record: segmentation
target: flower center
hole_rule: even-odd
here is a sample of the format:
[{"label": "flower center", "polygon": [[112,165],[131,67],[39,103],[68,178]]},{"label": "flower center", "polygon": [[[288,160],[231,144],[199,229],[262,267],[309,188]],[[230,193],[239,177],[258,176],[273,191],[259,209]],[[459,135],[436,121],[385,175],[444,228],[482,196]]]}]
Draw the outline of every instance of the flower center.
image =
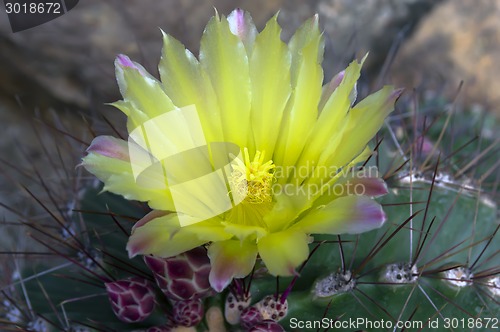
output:
[{"label": "flower center", "polygon": [[265,152],[257,151],[252,161],[250,158],[249,153],[247,148],[244,147],[243,160],[236,158],[232,164],[232,169],[229,179],[234,200],[235,197],[242,198],[246,202],[254,204],[269,203],[272,201],[272,186],[274,179],[273,171],[275,167],[271,159],[264,163],[265,157]]}]

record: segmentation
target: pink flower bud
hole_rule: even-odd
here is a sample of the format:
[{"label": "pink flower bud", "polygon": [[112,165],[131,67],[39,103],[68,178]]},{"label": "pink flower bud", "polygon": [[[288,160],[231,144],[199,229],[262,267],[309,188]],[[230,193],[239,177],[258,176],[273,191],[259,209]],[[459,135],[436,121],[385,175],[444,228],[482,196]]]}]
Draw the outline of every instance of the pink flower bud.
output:
[{"label": "pink flower bud", "polygon": [[160,258],[149,256],[144,257],[145,262],[152,272],[159,287],[168,299],[178,301],[196,299],[205,297],[213,292],[208,279],[210,271],[210,261],[204,248],[199,247],[186,252],[177,256],[169,258]]},{"label": "pink flower bud", "polygon": [[204,308],[203,303],[201,299],[195,299],[193,300],[179,301],[173,303],[173,315],[174,321],[178,324],[182,326],[188,327],[195,326],[199,324],[203,318],[204,314]]},{"label": "pink flower bud", "polygon": [[247,330],[249,330],[254,326],[259,323],[263,321],[263,317],[260,311],[255,307],[247,307],[241,314],[240,320],[241,322],[241,326]]},{"label": "pink flower bud", "polygon": [[130,277],[132,278],[105,283],[105,285],[112,308],[113,311],[118,318],[123,321],[129,323],[144,321],[153,311],[155,303],[155,297],[153,288],[149,281],[143,278],[137,277]]}]

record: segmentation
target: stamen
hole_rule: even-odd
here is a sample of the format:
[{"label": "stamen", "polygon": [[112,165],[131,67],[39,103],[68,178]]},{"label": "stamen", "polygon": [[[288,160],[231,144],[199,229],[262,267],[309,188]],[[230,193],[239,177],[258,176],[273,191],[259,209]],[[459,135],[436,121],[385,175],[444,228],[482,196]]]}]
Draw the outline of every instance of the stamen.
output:
[{"label": "stamen", "polygon": [[246,202],[254,204],[268,203],[272,201],[272,186],[274,179],[273,171],[275,167],[271,159],[264,163],[265,157],[265,152],[257,151],[252,161],[250,158],[249,153],[247,148],[244,148],[243,155],[243,160],[235,159],[232,165],[233,170],[230,176],[231,189],[233,193],[243,198]]}]

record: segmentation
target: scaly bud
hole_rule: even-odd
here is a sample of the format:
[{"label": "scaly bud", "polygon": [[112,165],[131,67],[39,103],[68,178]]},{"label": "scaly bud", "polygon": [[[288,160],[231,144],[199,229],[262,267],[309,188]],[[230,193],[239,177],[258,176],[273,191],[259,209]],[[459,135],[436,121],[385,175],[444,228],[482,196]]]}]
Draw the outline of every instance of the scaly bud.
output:
[{"label": "scaly bud", "polygon": [[105,283],[105,285],[112,308],[113,311],[118,318],[123,321],[129,323],[139,322],[145,320],[153,311],[155,303],[155,297],[153,288],[149,281],[143,278],[137,277],[130,277],[132,278]]},{"label": "scaly bud", "polygon": [[173,303],[173,315],[174,321],[178,324],[182,326],[189,327],[195,326],[199,324],[203,318],[204,314],[204,308],[203,303],[201,299],[192,299],[194,300],[179,301]]},{"label": "scaly bud", "polygon": [[167,298],[176,301],[199,299],[211,294],[213,290],[210,286],[208,277],[210,272],[210,263],[207,255],[205,249],[199,247],[174,257],[168,258],[161,258],[150,256],[145,256],[144,259],[146,264],[151,270],[159,287]]},{"label": "scaly bud", "polygon": [[245,309],[241,314],[240,321],[241,319],[241,326],[247,330],[249,330],[254,326],[263,321],[263,317],[261,313],[257,308],[252,306]]}]

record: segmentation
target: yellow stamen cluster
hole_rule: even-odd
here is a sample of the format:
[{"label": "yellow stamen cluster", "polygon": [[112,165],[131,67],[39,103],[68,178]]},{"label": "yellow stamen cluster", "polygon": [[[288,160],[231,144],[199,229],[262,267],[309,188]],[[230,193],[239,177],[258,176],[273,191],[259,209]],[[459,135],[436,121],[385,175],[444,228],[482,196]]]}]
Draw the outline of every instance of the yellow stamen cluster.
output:
[{"label": "yellow stamen cluster", "polygon": [[248,202],[253,204],[268,203],[272,201],[272,186],[274,179],[273,171],[275,167],[271,159],[264,163],[265,157],[265,152],[257,151],[252,161],[249,155],[248,149],[244,147],[243,156],[243,160],[236,158],[232,165],[232,171],[229,180],[232,188],[233,196],[244,197],[245,202]]}]

